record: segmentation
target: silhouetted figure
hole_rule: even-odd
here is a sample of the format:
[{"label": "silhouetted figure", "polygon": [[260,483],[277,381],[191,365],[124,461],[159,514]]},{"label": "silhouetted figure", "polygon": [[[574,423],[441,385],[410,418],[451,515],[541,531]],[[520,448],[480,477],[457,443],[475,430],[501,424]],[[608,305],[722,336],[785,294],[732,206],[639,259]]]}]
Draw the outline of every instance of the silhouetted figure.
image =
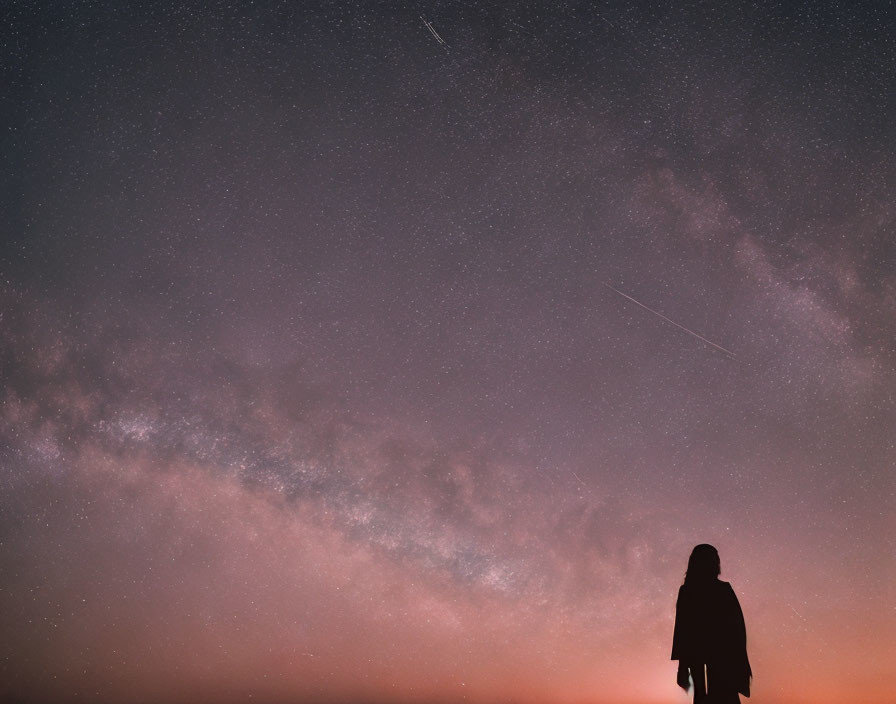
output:
[{"label": "silhouetted figure", "polygon": [[702,544],[694,548],[689,558],[686,576],[678,594],[671,659],[679,661],[677,683],[687,692],[689,688],[688,673],[694,683],[694,704],[739,704],[739,692],[749,697],[752,673],[746,650],[746,631],[742,610],[730,583],[717,579],[720,572],[720,559],[717,551],[712,545]]}]

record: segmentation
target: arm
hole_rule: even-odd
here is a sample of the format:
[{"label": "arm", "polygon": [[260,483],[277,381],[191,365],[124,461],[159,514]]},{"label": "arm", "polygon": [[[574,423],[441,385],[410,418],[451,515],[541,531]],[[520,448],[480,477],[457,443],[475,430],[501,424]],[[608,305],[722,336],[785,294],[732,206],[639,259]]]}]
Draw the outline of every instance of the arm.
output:
[{"label": "arm", "polygon": [[671,655],[671,659],[680,661],[687,658],[689,649],[687,645],[687,610],[685,602],[682,595],[682,589],[680,589],[676,603],[676,607],[673,636],[673,642]]},{"label": "arm", "polygon": [[732,603],[732,613],[734,632],[737,644],[745,649],[746,647],[746,635],[745,622],[742,610],[733,588],[729,584],[730,596]]},{"label": "arm", "polygon": [[678,685],[687,692],[690,686],[688,668],[684,662],[687,652],[685,632],[685,617],[681,589],[680,589],[676,604],[676,610],[673,635],[673,644],[672,648],[671,659],[679,661],[676,679]]},{"label": "arm", "polygon": [[746,649],[747,644],[745,622],[741,607],[734,591],[729,585],[732,608],[732,642],[736,650],[736,656],[740,661],[740,673],[739,691],[746,696],[749,696],[752,673]]}]

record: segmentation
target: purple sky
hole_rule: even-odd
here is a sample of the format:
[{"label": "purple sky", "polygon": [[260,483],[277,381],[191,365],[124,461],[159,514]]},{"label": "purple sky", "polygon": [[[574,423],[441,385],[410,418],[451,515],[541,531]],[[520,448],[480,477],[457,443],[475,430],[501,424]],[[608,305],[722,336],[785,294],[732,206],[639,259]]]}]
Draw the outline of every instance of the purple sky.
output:
[{"label": "purple sky", "polygon": [[0,696],[30,701],[165,702],[681,702],[669,654],[676,592],[693,544],[712,542],[745,610],[757,703],[889,702],[896,643],[896,445],[896,283],[894,213],[894,19],[875,4],[602,4],[544,3],[509,10],[500,4],[100,3],[40,7],[13,2],[2,14],[0,322]]}]

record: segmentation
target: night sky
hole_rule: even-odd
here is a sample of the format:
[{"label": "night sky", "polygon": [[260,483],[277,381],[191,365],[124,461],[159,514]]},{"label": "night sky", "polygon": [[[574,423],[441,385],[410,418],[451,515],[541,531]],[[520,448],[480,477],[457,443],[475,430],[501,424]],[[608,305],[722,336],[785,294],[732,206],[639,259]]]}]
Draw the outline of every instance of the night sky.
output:
[{"label": "night sky", "polygon": [[682,703],[670,654],[675,597],[693,545],[712,542],[745,611],[755,704],[892,703],[896,624],[896,19],[886,3],[450,3],[199,2],[5,2],[0,15],[0,700],[32,702],[539,704]]}]

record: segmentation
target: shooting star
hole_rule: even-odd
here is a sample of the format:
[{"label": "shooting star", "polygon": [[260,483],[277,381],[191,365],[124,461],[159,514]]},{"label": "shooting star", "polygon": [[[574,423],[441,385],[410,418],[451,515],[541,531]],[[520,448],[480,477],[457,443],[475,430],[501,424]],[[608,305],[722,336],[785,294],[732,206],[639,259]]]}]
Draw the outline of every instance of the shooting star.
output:
[{"label": "shooting star", "polygon": [[446,47],[448,46],[447,44],[434,28],[431,22],[429,22],[423,18],[421,15],[420,18],[424,23],[430,32],[438,42],[440,44]]},{"label": "shooting star", "polygon": [[606,287],[623,297],[684,331],[717,349],[732,359],[737,359],[735,353],[715,343],[699,334],[672,320],[655,310],[647,306],[628,295],[604,282]]}]

